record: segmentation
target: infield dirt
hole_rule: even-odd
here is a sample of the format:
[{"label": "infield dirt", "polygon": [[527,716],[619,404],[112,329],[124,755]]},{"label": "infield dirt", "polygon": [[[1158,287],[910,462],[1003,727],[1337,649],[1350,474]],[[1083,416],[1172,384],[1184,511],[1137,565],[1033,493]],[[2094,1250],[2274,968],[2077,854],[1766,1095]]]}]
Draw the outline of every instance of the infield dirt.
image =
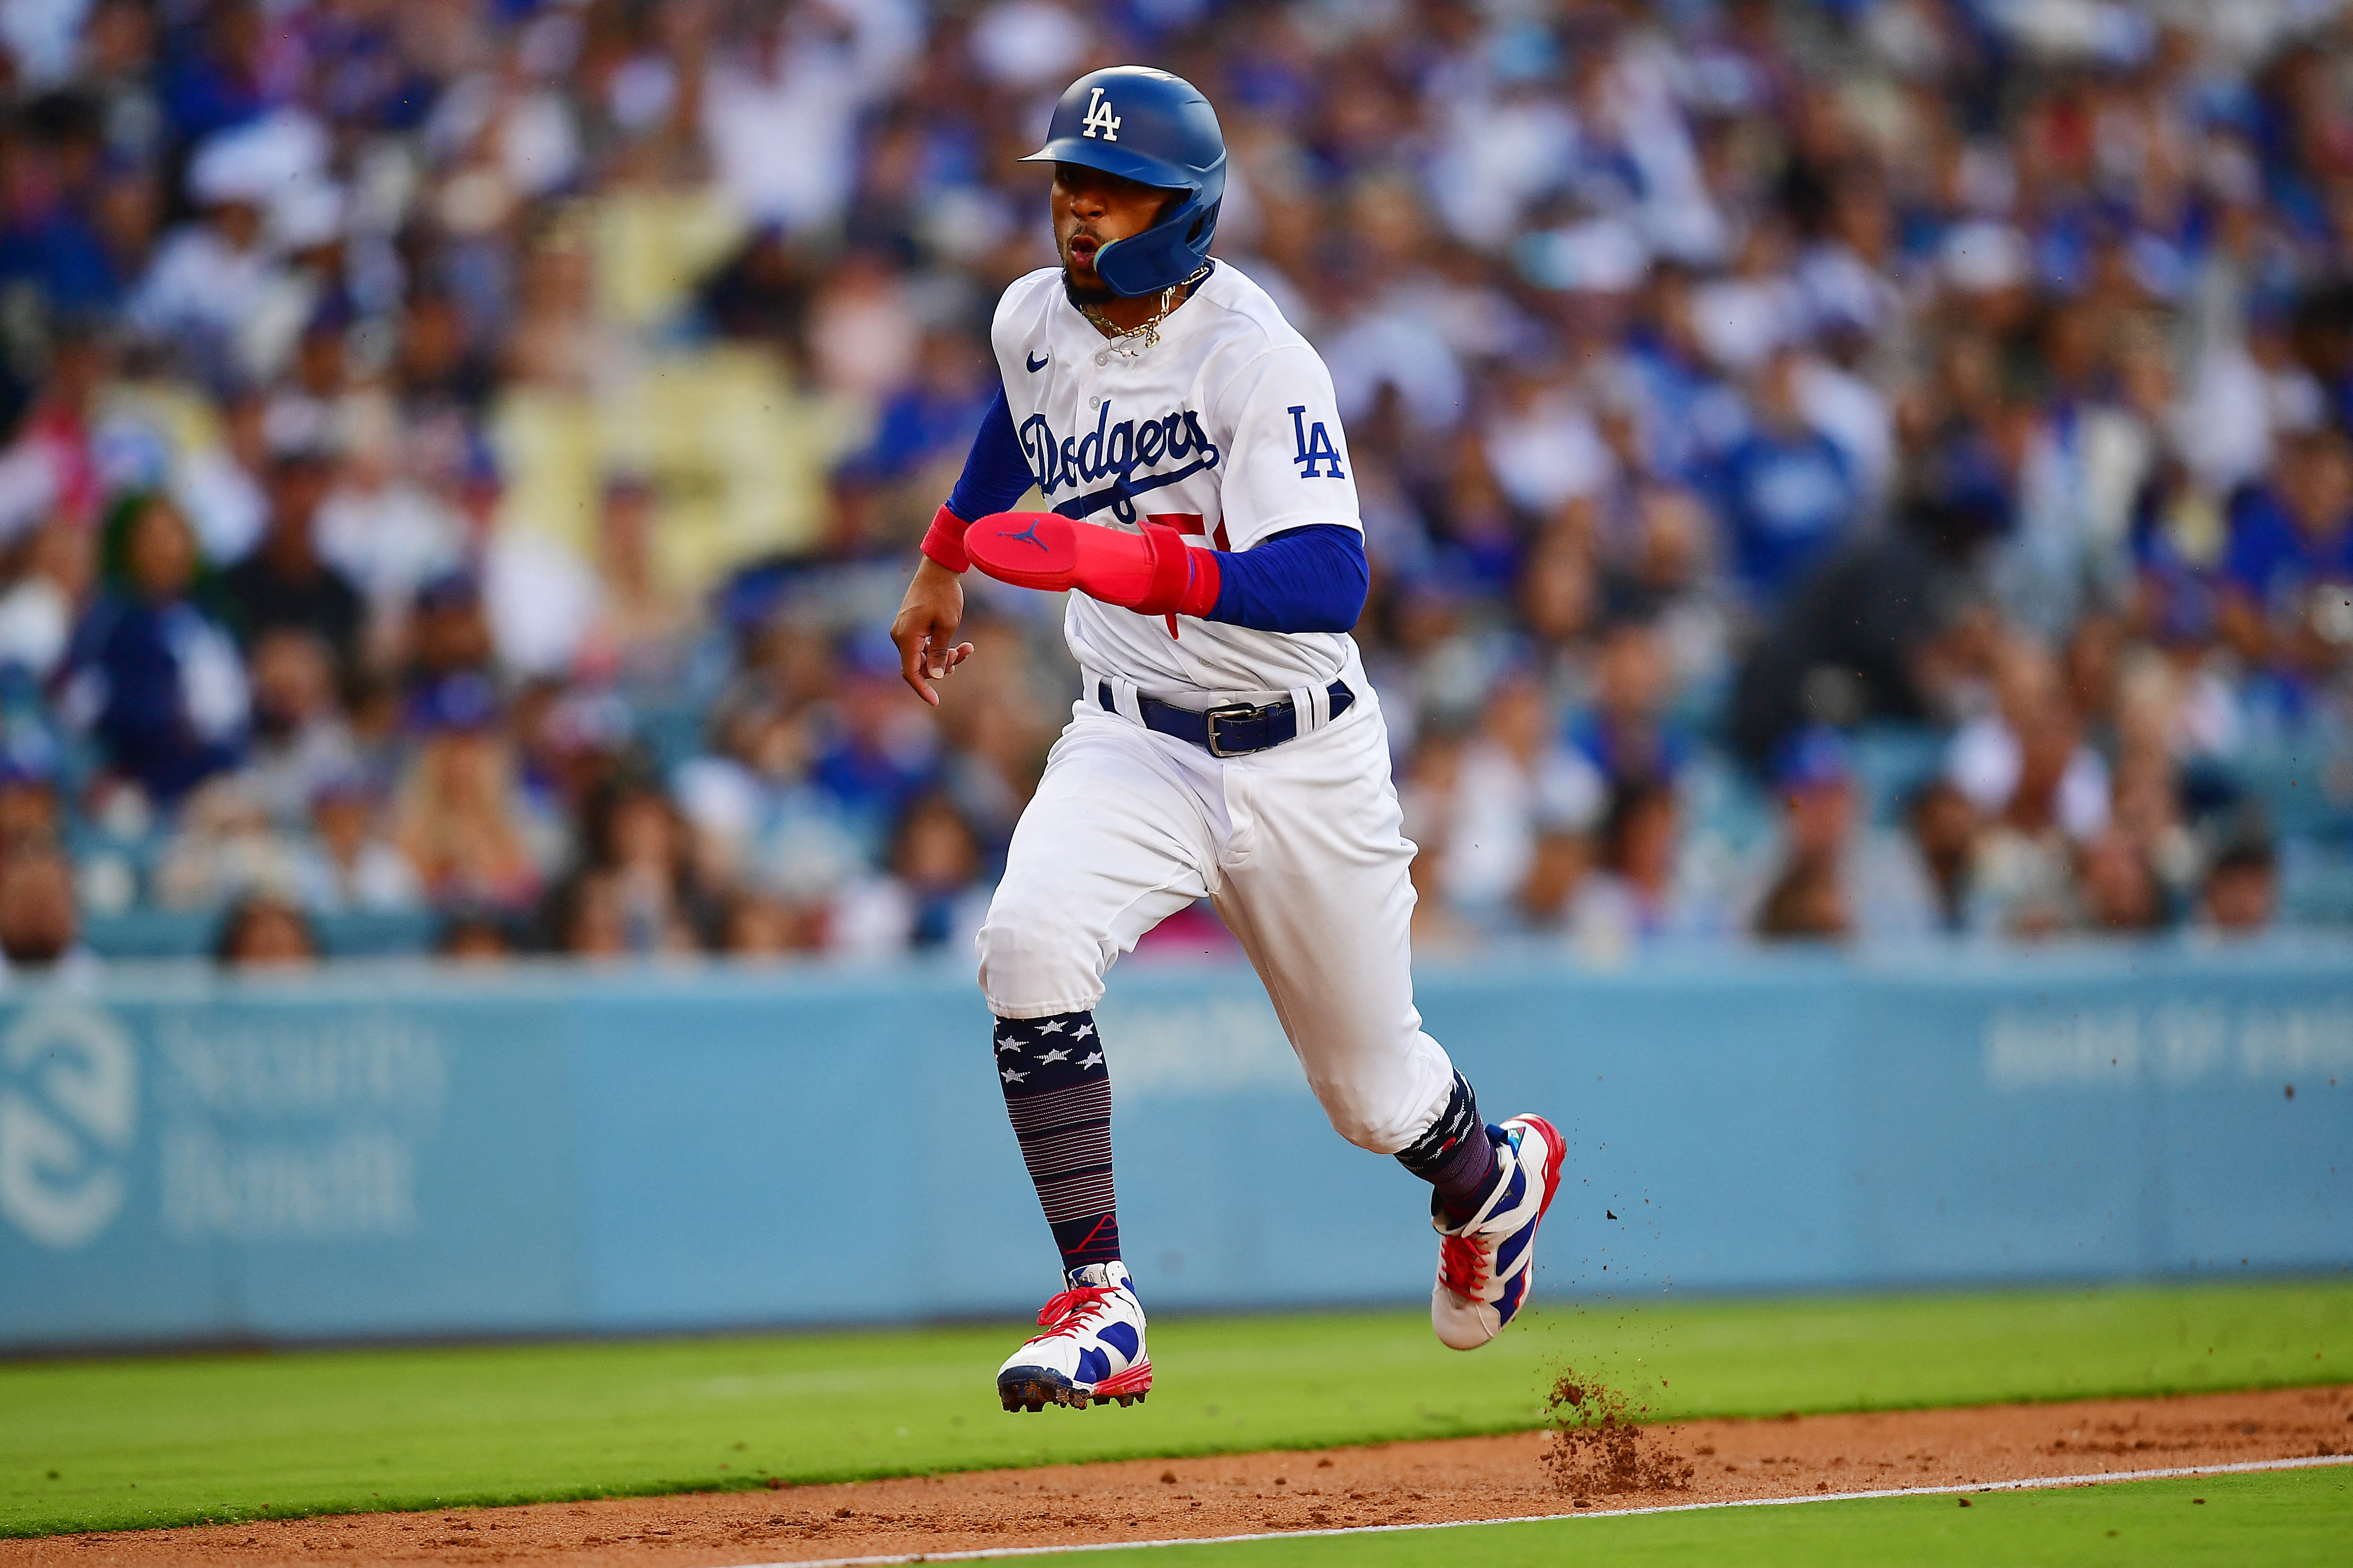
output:
[{"label": "infield dirt", "polygon": [[[1641,1426],[1587,1388],[1556,1401],[1560,1430],[1360,1447],[988,1471],[836,1485],[421,1513],[376,1514],[0,1542],[0,1568],[176,1568],[302,1563],[519,1563],[636,1568],[755,1563],[1543,1515],[1569,1511],[2100,1474],[2353,1452],[2353,1385],[2222,1394]],[[1117,1419],[1110,1409],[1020,1419]]]}]

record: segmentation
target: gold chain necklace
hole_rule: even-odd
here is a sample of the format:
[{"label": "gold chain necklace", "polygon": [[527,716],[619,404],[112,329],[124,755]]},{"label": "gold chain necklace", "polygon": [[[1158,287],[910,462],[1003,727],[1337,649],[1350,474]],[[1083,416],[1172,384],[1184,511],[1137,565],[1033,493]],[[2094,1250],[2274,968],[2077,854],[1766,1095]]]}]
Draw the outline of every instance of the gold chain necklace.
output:
[{"label": "gold chain necklace", "polygon": [[1094,307],[1080,306],[1081,313],[1103,333],[1108,341],[1092,357],[1099,366],[1107,364],[1113,354],[1133,360],[1158,342],[1157,328],[1181,302],[1177,296],[1206,277],[1210,269],[1206,264],[1198,272],[1163,289],[1156,310],[1144,321],[1132,328],[1119,328]]}]

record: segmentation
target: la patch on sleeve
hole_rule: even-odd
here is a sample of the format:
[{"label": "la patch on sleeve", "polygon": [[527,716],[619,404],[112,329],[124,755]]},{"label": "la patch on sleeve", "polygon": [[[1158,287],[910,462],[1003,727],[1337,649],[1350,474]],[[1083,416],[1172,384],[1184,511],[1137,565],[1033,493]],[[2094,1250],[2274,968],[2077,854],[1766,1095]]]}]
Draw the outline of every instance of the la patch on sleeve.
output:
[{"label": "la patch on sleeve", "polygon": [[[1306,405],[1294,405],[1288,408],[1293,426],[1297,451],[1292,461],[1300,467],[1302,479],[1326,477],[1335,479],[1346,478],[1324,421],[1305,422]],[[1329,463],[1328,474],[1319,474],[1319,466]]]}]

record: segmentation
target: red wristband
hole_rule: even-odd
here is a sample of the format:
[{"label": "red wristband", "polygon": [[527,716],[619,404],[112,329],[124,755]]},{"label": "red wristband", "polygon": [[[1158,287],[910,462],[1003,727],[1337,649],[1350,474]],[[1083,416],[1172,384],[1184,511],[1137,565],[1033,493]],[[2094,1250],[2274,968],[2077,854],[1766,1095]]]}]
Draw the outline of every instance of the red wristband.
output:
[{"label": "red wristband", "polygon": [[1207,618],[1218,603],[1221,584],[1221,571],[1219,552],[1208,549],[1193,549],[1187,546],[1191,576],[1176,605],[1176,613],[1194,618]]},{"label": "red wristband", "polygon": [[938,510],[920,547],[922,553],[952,572],[961,574],[969,569],[970,560],[964,542],[968,523],[943,505]]}]

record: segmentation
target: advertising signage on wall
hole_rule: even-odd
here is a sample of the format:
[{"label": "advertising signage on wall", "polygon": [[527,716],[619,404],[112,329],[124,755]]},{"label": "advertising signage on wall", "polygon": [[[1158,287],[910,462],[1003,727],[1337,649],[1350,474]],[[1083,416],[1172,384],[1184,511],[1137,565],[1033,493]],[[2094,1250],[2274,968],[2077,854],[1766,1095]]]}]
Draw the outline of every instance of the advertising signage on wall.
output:
[{"label": "advertising signage on wall", "polygon": [[[850,973],[548,972],[463,983],[423,969],[265,984],[124,973],[79,990],[16,986],[0,998],[0,1348],[834,1322],[878,1268],[910,1319],[1021,1310],[1055,1266],[990,1078],[988,1022],[962,972],[947,968]],[[2176,948],[1891,963],[1745,955],[1597,973],[1546,961],[1425,970],[1419,997],[1430,1030],[1477,1061],[1483,1098],[1556,1108],[1572,1146],[1542,1289],[1556,1295],[1896,1286],[2344,1267],[2353,1262],[2353,952]],[[1247,971],[1127,964],[1100,1013],[1114,1087],[1124,1231],[1157,1303],[1192,1308],[1412,1300],[1428,1289],[1413,1181],[1324,1129],[1276,1021]],[[1328,1239],[1312,1279],[1285,1266],[1282,1234],[1311,1223]],[[835,1245],[841,1213],[876,1215],[853,1253]]]}]

